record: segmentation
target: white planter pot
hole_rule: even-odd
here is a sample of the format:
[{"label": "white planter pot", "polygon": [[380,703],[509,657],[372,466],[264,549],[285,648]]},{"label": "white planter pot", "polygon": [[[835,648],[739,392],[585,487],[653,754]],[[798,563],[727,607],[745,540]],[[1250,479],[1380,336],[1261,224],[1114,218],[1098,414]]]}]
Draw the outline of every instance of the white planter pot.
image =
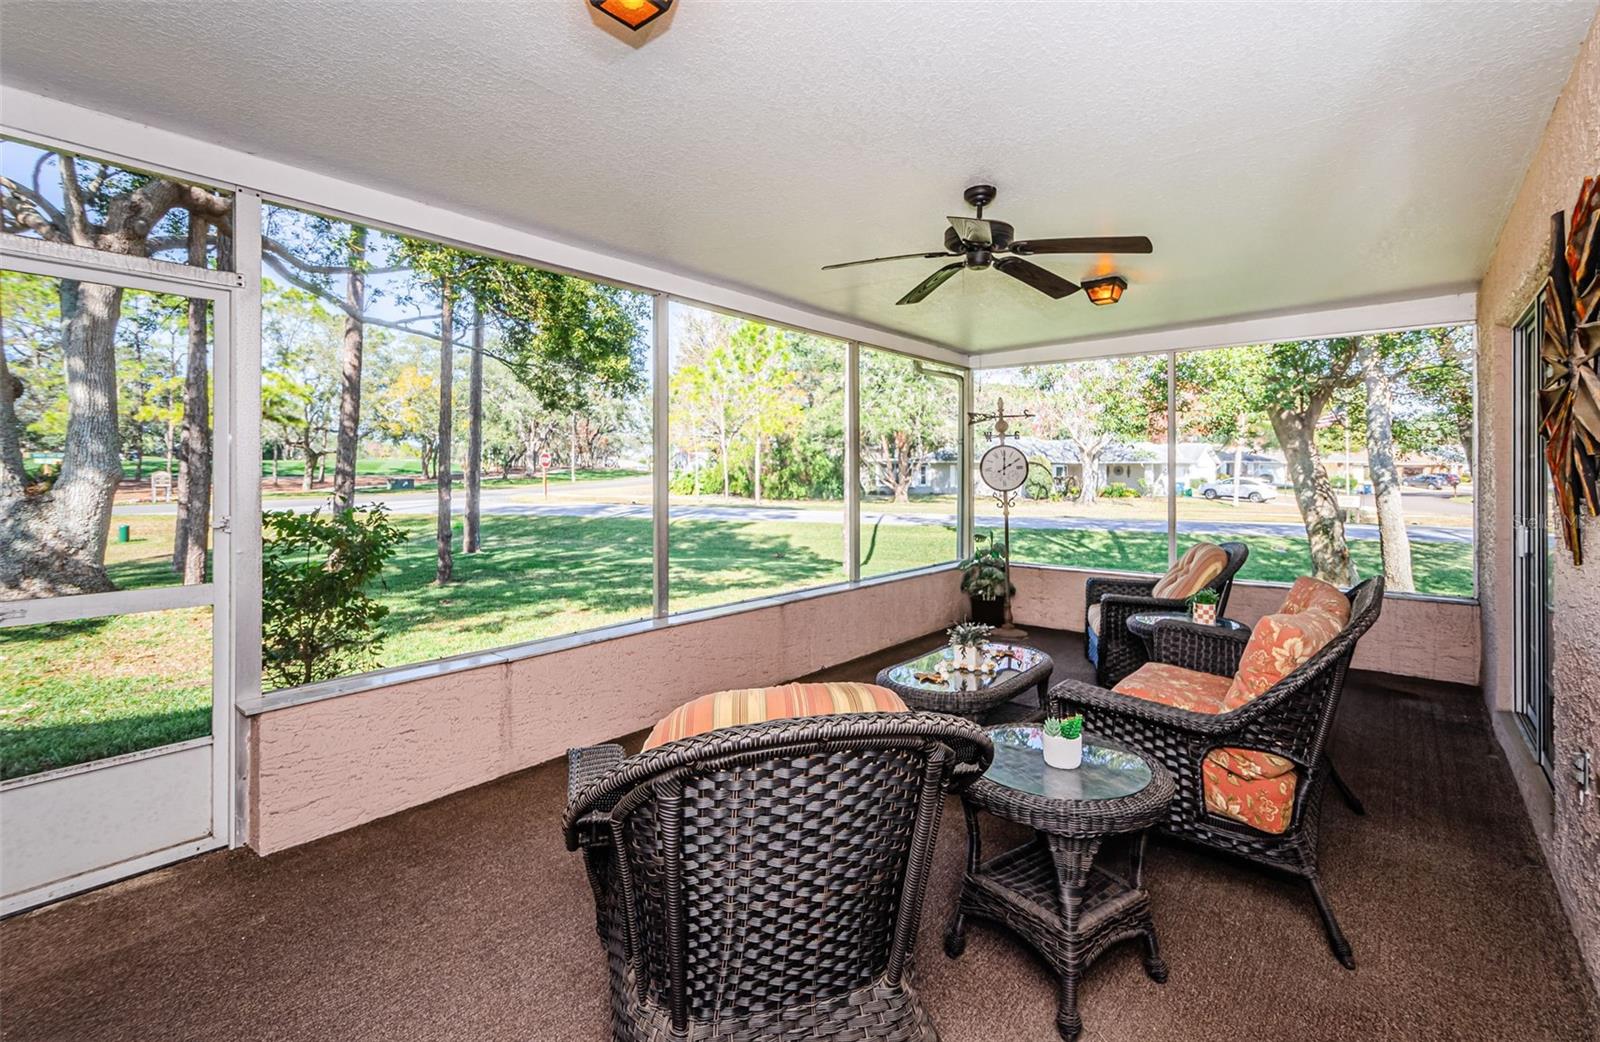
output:
[{"label": "white planter pot", "polygon": [[1046,764],[1052,768],[1063,769],[1076,769],[1081,765],[1082,755],[1082,737],[1073,738],[1055,737],[1045,734],[1043,738],[1043,753]]},{"label": "white planter pot", "polygon": [[1215,625],[1217,618],[1217,604],[1192,604],[1192,613],[1193,621],[1200,624]]},{"label": "white planter pot", "polygon": [[980,650],[977,646],[956,646],[954,650],[954,663],[956,668],[962,670],[976,670],[979,664]]}]

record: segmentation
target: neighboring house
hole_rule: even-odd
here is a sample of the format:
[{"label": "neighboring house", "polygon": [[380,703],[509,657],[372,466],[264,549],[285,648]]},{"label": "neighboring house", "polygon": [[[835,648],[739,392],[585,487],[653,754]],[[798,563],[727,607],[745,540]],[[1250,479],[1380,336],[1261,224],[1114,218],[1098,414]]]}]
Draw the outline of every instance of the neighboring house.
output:
[{"label": "neighboring house", "polygon": [[[914,495],[954,495],[959,491],[960,483],[959,449],[947,447],[936,450],[929,458],[915,464],[916,473],[909,492]],[[871,492],[884,495],[892,494],[893,490],[887,480],[879,480]],[[872,470],[864,466],[864,470]]]},{"label": "neighboring house", "polygon": [[[1164,495],[1167,487],[1167,454],[1165,445],[1148,442],[1114,443],[1101,452],[1096,462],[1099,488],[1115,483],[1129,486],[1144,495]],[[1033,463],[1049,467],[1056,490],[1064,493],[1068,489],[1082,486],[1082,464],[1076,447],[1067,440],[1020,437],[1009,440],[1024,452]],[[1210,481],[1219,474],[1220,461],[1213,446],[1203,443],[1180,443],[1177,447],[1177,474],[1180,487],[1195,480]]]}]

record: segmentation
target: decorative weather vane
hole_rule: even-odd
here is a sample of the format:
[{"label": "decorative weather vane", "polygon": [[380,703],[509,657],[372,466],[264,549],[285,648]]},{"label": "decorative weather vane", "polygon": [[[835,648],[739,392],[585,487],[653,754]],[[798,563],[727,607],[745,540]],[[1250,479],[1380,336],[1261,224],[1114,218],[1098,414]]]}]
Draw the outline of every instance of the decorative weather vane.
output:
[{"label": "decorative weather vane", "polygon": [[1010,509],[1017,499],[1017,490],[1025,484],[1029,468],[1028,460],[1020,449],[1007,443],[1006,436],[1010,428],[1009,420],[1033,418],[1030,412],[1006,413],[1003,398],[997,398],[995,411],[991,413],[970,412],[968,418],[969,424],[976,425],[993,421],[993,429],[998,437],[998,443],[986,451],[980,461],[979,473],[984,482],[993,492],[993,498],[1003,512],[1005,556],[1004,625],[994,630],[995,635],[1008,639],[1026,637],[1026,631],[1016,626],[1013,618],[1011,598],[1010,559],[1011,554],[1009,520]]}]

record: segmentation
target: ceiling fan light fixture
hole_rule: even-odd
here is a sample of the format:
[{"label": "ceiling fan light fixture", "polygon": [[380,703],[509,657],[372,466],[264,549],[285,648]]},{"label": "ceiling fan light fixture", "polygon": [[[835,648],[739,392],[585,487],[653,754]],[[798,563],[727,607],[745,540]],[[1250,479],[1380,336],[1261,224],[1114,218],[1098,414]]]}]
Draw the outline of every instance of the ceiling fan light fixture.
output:
[{"label": "ceiling fan light fixture", "polygon": [[635,32],[667,12],[672,6],[673,0],[589,0],[592,6]]},{"label": "ceiling fan light fixture", "polygon": [[1117,304],[1127,286],[1126,280],[1116,274],[1083,282],[1082,287],[1091,302],[1097,306]]}]

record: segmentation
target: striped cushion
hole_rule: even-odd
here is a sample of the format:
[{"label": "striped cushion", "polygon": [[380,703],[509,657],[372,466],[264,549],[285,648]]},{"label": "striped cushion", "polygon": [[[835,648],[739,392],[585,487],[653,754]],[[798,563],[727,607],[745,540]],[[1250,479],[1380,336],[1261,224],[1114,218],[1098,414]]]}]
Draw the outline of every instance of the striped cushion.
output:
[{"label": "striped cushion", "polygon": [[762,688],[732,690],[703,695],[675,709],[656,724],[642,748],[648,750],[674,740],[721,728],[785,718],[864,712],[907,712],[906,704],[890,690],[873,684],[857,683],[805,683]]},{"label": "striped cushion", "polygon": [[1221,574],[1228,564],[1228,553],[1214,543],[1200,542],[1190,547],[1158,582],[1153,589],[1152,596],[1164,599],[1186,599],[1207,586]]}]

